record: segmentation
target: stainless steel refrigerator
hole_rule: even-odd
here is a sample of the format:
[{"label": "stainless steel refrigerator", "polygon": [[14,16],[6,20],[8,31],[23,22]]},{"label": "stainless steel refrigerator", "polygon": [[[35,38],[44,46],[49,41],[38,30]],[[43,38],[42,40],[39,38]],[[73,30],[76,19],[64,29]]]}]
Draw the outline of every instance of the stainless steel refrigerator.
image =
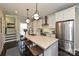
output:
[{"label": "stainless steel refrigerator", "polygon": [[72,19],[73,20],[60,21],[56,22],[56,38],[60,39],[59,40],[59,44],[58,42],[59,45],[59,48],[64,50],[72,54],[76,53],[74,51],[74,20]]}]

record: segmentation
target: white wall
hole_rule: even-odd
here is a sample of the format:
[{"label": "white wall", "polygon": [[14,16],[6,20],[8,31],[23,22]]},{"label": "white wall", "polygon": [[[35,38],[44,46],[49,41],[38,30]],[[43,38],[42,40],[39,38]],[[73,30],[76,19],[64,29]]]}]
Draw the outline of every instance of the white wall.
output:
[{"label": "white wall", "polygon": [[78,50],[79,52],[79,5],[77,5],[76,8],[75,13],[76,11],[75,17],[76,15],[75,23],[74,28],[75,26],[74,30],[75,30],[74,36],[75,34],[74,40],[75,38],[75,50]]},{"label": "white wall", "polygon": [[48,15],[48,20],[49,28],[55,28],[56,19],[56,15],[55,14],[52,14]]},{"label": "white wall", "polygon": [[1,53],[3,48],[5,37],[4,35],[5,31],[5,26],[4,15],[2,9],[0,7],[0,17],[2,17],[2,33],[0,33],[0,44],[1,42],[0,47],[0,55]]}]

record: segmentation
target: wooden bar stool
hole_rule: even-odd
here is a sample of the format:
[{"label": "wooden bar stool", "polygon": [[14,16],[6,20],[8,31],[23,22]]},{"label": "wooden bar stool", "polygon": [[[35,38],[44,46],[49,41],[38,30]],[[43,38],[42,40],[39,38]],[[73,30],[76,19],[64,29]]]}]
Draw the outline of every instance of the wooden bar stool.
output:
[{"label": "wooden bar stool", "polygon": [[32,42],[26,38],[23,40],[25,41],[25,45],[29,47],[30,49],[30,46],[33,46],[33,42]]},{"label": "wooden bar stool", "polygon": [[38,56],[43,53],[43,49],[36,45],[30,48],[29,49],[33,55],[34,56]]}]

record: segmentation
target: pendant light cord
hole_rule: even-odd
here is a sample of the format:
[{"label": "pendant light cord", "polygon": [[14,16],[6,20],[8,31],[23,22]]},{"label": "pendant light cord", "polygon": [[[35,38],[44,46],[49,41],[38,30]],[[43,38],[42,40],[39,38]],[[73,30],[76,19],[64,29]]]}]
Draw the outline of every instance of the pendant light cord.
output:
[{"label": "pendant light cord", "polygon": [[36,2],[36,13],[37,11],[37,6],[38,6]]},{"label": "pendant light cord", "polygon": [[27,8],[27,18],[29,18],[28,15],[29,8],[28,10]]}]

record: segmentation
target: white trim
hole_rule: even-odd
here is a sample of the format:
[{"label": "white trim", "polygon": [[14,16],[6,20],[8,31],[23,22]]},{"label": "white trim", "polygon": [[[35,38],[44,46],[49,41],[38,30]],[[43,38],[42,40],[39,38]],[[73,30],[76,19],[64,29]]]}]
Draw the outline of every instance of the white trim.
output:
[{"label": "white trim", "polygon": [[76,50],[79,51],[79,48],[77,48],[76,47],[75,52]]},{"label": "white trim", "polygon": [[16,19],[16,15],[5,14],[7,15],[4,16],[15,17]]},{"label": "white trim", "polygon": [[3,43],[7,43],[6,42],[18,41],[17,39],[12,39],[14,40],[8,40]]}]

